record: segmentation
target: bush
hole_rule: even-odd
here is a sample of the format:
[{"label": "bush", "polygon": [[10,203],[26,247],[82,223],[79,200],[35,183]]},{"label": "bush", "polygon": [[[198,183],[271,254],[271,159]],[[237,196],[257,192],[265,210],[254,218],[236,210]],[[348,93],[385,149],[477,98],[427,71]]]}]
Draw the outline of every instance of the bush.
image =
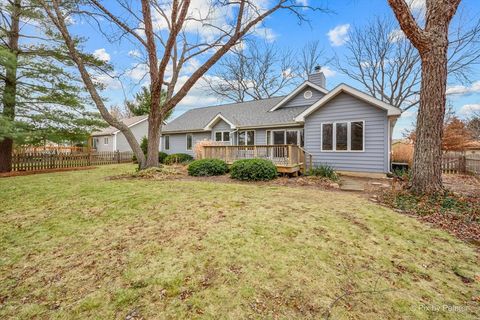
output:
[{"label": "bush", "polygon": [[327,178],[333,181],[338,181],[338,176],[334,168],[328,165],[324,164],[313,168],[309,170],[308,175],[314,176],[323,177]]},{"label": "bush", "polygon": [[140,146],[142,150],[145,155],[147,154],[148,146],[148,140],[146,136],[144,136],[141,141],[141,142]]},{"label": "bush", "polygon": [[271,180],[277,177],[277,170],[275,165],[271,161],[262,159],[246,159],[242,160],[238,160],[234,162],[230,169],[232,179],[254,181],[262,181]]},{"label": "bush", "polygon": [[193,160],[193,158],[191,155],[182,153],[177,153],[175,154],[171,154],[166,157],[164,161],[165,164],[184,163],[189,162]]},{"label": "bush", "polygon": [[164,152],[159,152],[159,163],[161,164],[165,163],[165,159],[167,158],[168,154]]},{"label": "bush", "polygon": [[211,176],[222,175],[228,172],[228,167],[225,161],[218,159],[203,159],[199,160],[196,160],[190,163],[188,167],[188,174],[192,176]]}]

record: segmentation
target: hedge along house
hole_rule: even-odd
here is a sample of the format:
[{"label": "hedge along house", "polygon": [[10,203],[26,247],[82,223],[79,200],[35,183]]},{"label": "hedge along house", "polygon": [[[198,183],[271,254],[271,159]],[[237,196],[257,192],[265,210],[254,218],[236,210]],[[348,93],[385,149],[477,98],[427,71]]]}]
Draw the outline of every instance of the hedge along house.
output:
[{"label": "hedge along house", "polygon": [[[192,109],[163,126],[162,139],[162,151],[169,153],[187,153],[193,156],[195,144],[203,140],[211,140],[238,148],[207,147],[219,149],[214,154],[221,158],[234,154],[234,158],[263,157],[275,160],[275,154],[260,145],[279,146],[292,145],[311,157],[314,165],[327,164],[342,172],[385,173],[390,172],[390,156],[393,128],[397,119],[401,114],[401,110],[345,84],[341,84],[330,91],[326,90],[324,74],[318,69],[316,73],[309,75],[308,79],[288,95],[261,100]],[[258,153],[257,149],[265,151]]]}]

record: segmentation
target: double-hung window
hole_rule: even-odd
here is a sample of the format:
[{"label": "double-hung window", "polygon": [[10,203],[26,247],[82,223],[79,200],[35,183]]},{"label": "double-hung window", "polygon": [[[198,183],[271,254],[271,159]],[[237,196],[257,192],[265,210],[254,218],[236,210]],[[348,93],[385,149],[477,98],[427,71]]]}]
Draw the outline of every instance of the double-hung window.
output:
[{"label": "double-hung window", "polygon": [[340,122],[322,123],[321,128],[321,147],[322,151],[352,152],[359,152],[364,151],[365,121],[338,121]]},{"label": "double-hung window", "polygon": [[238,144],[241,145],[254,145],[255,143],[255,131],[253,130],[248,130],[246,131],[239,131],[238,134]]},{"label": "double-hung window", "polygon": [[230,140],[230,132],[228,131],[216,131],[215,134],[215,141],[220,142],[229,142]]},{"label": "double-hung window", "polygon": [[193,135],[191,134],[187,134],[186,137],[186,150],[192,150],[193,144]]},{"label": "double-hung window", "polygon": [[104,145],[108,145],[109,143],[109,138],[107,137],[105,138],[104,139]]}]

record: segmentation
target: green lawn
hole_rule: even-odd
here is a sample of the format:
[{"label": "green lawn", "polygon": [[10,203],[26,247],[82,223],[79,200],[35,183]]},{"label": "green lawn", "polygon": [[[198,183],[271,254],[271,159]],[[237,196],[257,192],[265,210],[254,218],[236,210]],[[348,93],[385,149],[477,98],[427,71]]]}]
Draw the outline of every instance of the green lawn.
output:
[{"label": "green lawn", "polygon": [[440,230],[431,229],[412,218],[400,215],[350,193],[317,191],[313,189],[192,181],[112,180],[106,177],[134,170],[133,165],[112,165],[92,170],[46,174],[0,179],[0,318],[39,319],[109,319],[130,316],[147,319],[183,318],[260,319],[325,318],[331,309],[330,319],[472,319],[480,317],[480,267],[475,248],[459,241]]}]

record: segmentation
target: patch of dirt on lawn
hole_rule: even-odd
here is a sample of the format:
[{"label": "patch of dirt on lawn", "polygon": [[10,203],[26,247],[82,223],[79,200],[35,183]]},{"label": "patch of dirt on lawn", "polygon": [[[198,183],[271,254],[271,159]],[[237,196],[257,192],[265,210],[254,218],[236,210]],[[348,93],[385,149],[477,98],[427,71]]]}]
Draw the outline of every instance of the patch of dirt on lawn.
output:
[{"label": "patch of dirt on lawn", "polygon": [[135,179],[156,180],[164,180],[179,179],[179,178],[187,175],[187,171],[185,166],[179,165],[171,165],[167,166],[162,164],[160,167],[150,168],[132,173],[127,173],[119,175],[107,177],[107,180]]}]

